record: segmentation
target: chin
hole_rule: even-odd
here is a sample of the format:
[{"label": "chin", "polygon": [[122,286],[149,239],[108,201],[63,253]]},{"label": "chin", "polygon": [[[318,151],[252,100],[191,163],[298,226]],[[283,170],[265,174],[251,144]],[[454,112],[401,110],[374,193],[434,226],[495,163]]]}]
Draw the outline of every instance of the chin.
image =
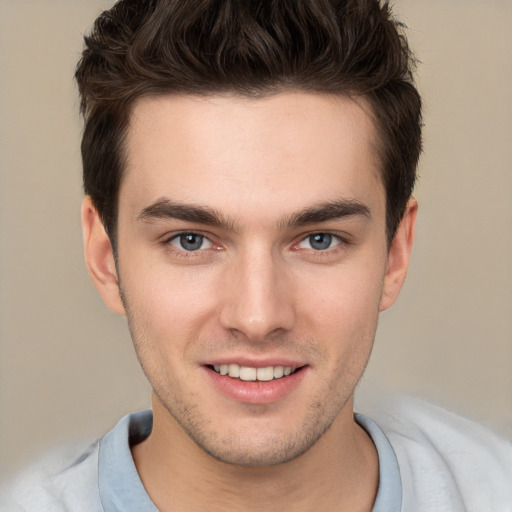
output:
[{"label": "chin", "polygon": [[194,440],[199,447],[213,458],[225,464],[247,467],[251,467],[274,466],[286,463],[299,457],[312,447],[320,436],[313,439],[299,439],[295,436],[291,438],[274,437],[269,438],[267,437],[257,441],[251,439],[250,441],[230,438],[229,440],[225,439],[214,442],[210,438],[209,442],[205,442],[195,439]]},{"label": "chin", "polygon": [[280,430],[271,422],[261,422],[258,429],[253,423],[252,427],[240,425],[237,429],[224,425],[215,427],[210,423],[200,424],[196,422],[178,421],[181,427],[199,448],[215,459],[226,464],[248,467],[269,466],[275,466],[289,462],[301,456],[315,445],[329,428],[335,419],[335,415],[309,415],[297,425],[286,430]]}]

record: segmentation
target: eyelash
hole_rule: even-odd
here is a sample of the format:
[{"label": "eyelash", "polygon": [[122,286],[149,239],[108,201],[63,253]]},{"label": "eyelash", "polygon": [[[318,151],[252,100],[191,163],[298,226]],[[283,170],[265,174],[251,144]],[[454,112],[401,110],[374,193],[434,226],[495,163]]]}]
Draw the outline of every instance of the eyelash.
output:
[{"label": "eyelash", "polygon": [[334,257],[347,250],[347,249],[352,243],[348,238],[328,231],[320,231],[314,232],[301,237],[299,241],[293,244],[293,247],[298,247],[300,244],[316,235],[330,236],[338,242],[332,247],[322,250],[307,249],[308,253],[305,255],[308,259],[321,260]]},{"label": "eyelash", "polygon": [[181,231],[183,232],[176,233],[162,241],[162,245],[168,250],[174,254],[180,257],[185,258],[191,258],[200,256],[204,256],[204,251],[208,249],[187,250],[183,248],[179,249],[179,248],[173,246],[172,242],[179,239],[184,236],[190,235],[194,236],[199,237],[204,241],[208,241],[212,246],[215,246],[214,242],[212,242],[208,236],[202,233],[194,231]]},{"label": "eyelash", "polygon": [[[204,251],[213,248],[221,249],[213,242],[208,235],[194,231],[182,231],[164,239],[161,244],[168,250],[179,257],[184,258],[204,257]],[[296,242],[292,243],[292,248],[300,249],[299,245],[317,235],[329,236],[337,241],[335,246],[321,250],[308,249],[308,257],[321,258],[332,256],[346,249],[351,243],[347,238],[331,232],[325,231],[319,231],[304,235]],[[174,247],[171,242],[188,235],[197,236],[209,242],[213,246],[203,249],[191,250],[181,249]]]}]

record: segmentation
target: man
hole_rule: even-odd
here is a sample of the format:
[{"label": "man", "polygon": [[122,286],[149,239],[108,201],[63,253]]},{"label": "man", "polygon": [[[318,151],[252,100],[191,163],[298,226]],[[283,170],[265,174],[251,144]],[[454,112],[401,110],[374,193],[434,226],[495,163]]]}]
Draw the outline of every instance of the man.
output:
[{"label": "man", "polygon": [[179,2],[181,1],[122,1],[98,18],[77,70],[85,123],[83,146],[85,200],[82,209],[86,259],[91,276],[107,307],[127,317],[137,355],[153,389],[153,411],[131,415],[78,458],[16,500],[27,510],[275,510],[378,511],[399,510],[510,510],[511,446],[466,421],[418,404],[383,424],[353,413],[353,395],[372,348],[379,312],[393,305],[405,278],[413,239],[417,204],[411,197],[421,145],[420,98],[412,82],[412,57],[387,7],[372,1]]}]

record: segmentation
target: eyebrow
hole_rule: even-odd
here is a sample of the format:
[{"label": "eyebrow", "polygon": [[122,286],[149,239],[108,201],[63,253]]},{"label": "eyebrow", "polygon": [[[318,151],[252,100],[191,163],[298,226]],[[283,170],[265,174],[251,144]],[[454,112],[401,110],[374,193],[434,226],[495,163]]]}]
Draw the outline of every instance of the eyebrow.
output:
[{"label": "eyebrow", "polygon": [[[174,219],[208,225],[229,230],[236,230],[236,222],[226,219],[216,210],[208,207],[176,202],[168,198],[160,198],[149,206],[144,208],[137,216],[137,220],[148,222],[159,219]],[[371,211],[369,207],[355,199],[342,199],[308,207],[293,214],[278,223],[279,228],[285,227],[291,228],[349,217],[361,217],[371,218]]]},{"label": "eyebrow", "polygon": [[335,220],[347,217],[361,217],[371,218],[371,211],[369,207],[357,200],[351,199],[343,199],[335,201],[329,202],[306,208],[290,216],[282,225],[292,228],[296,227]]},{"label": "eyebrow", "polygon": [[175,219],[184,221],[209,225],[221,228],[234,229],[234,223],[227,221],[220,213],[213,209],[208,207],[189,204],[178,203],[167,198],[161,198],[142,210],[137,216],[137,220],[148,221],[159,219]]}]

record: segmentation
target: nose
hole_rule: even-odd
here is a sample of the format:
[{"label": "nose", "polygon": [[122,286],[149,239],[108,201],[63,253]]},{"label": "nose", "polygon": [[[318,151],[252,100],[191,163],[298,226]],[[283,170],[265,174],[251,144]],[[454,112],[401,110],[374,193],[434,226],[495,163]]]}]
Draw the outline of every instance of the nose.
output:
[{"label": "nose", "polygon": [[287,275],[285,264],[276,257],[269,253],[262,251],[242,257],[231,265],[226,273],[223,285],[224,291],[224,300],[221,307],[220,320],[222,327],[244,337],[249,341],[260,342],[273,339],[289,331],[293,328],[296,319],[294,301],[293,284]]}]

